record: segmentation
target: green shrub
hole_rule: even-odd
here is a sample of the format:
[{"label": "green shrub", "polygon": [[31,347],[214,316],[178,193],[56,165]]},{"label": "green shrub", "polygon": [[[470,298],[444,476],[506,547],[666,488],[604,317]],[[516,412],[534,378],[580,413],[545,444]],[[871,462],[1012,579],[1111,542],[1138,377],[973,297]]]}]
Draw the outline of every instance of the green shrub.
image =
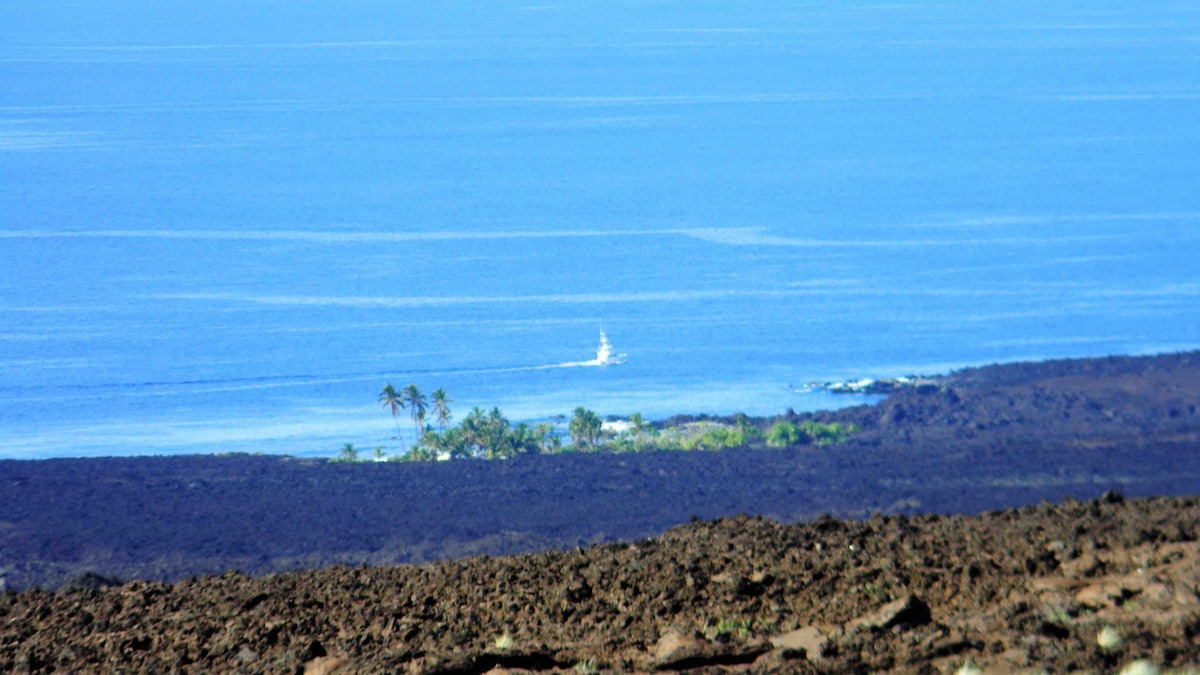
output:
[{"label": "green shrub", "polygon": [[744,447],[748,442],[747,434],[741,430],[721,425],[702,425],[696,433],[685,435],[682,440],[682,450],[718,450]]},{"label": "green shrub", "polygon": [[851,434],[859,430],[853,425],[844,425],[840,423],[822,423],[809,421],[803,422],[798,425],[787,421],[781,421],[775,423],[768,431],[766,435],[767,446],[780,448],[811,444],[822,446],[842,442]]},{"label": "green shrub", "polygon": [[780,448],[793,446],[807,443],[809,439],[804,435],[801,429],[794,424],[781,421],[774,424],[768,431],[766,435],[766,444],[770,447]]},{"label": "green shrub", "polygon": [[352,443],[346,443],[341,449],[336,457],[332,461],[349,463],[358,462],[358,452]]}]

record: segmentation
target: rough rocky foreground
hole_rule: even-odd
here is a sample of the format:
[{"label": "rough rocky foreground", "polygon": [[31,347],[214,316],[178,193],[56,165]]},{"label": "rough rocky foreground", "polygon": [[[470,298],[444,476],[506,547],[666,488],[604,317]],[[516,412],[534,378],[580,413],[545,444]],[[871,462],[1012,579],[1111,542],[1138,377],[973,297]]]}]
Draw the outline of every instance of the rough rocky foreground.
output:
[{"label": "rough rocky foreground", "polygon": [[857,521],[824,518],[791,526],[760,518],[738,517],[681,525],[654,539],[514,557],[478,557],[412,566],[345,567],[253,577],[233,573],[166,584],[141,581],[107,587],[103,578],[86,578],[56,592],[37,590],[0,594],[0,672],[124,672],[483,673],[497,668],[532,671],[953,672],[969,663],[991,671],[1114,671],[1141,658],[1172,670],[1200,666],[1200,498],[1125,499],[1109,492],[1093,502],[1067,501],[970,516],[879,516]]}]

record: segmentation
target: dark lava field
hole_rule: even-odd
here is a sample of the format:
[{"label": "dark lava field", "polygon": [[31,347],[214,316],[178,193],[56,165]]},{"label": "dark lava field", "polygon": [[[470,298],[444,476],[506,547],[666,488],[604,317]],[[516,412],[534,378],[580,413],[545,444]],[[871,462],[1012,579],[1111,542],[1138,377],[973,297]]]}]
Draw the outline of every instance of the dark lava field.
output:
[{"label": "dark lava field", "polygon": [[[1066,498],[1091,499],[1110,489],[1128,496],[1200,495],[1200,351],[1147,357],[1119,357],[1001,365],[964,370],[936,380],[935,385],[901,390],[875,405],[789,417],[856,424],[861,430],[841,445],[765,450],[526,456],[507,461],[348,464],[280,457],[214,456],[0,461],[0,578],[8,588],[56,587],[86,572],[122,580],[172,581],[231,570],[253,574],[323,567],[334,563],[382,565],[571,548],[654,536],[680,523],[749,513],[787,524],[826,515],[862,519],[874,514],[967,514]],[[775,419],[752,420],[764,428]]]}]

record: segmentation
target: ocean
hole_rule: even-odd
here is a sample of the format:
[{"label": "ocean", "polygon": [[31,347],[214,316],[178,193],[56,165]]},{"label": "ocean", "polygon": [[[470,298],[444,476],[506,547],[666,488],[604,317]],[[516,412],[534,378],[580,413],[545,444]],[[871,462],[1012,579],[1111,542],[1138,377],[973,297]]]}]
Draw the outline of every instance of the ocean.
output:
[{"label": "ocean", "polygon": [[[809,381],[935,373],[995,362],[1200,348],[1200,9],[1192,3],[617,1],[586,0],[90,2],[12,0],[0,8],[0,458],[248,452],[332,457],[344,443],[398,453],[409,442],[376,401],[383,384],[448,390],[455,414],[498,406],[512,421],[552,419],[582,405],[606,415],[773,414],[861,403],[863,399],[800,390]],[[626,363],[590,366],[602,328]]]}]

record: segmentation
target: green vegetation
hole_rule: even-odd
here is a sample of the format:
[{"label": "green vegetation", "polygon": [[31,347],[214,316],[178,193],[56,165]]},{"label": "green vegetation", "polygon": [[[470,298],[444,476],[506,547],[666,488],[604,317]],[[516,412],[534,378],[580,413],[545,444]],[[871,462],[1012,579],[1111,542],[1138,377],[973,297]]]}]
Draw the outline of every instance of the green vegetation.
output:
[{"label": "green vegetation", "polygon": [[440,431],[444,432],[447,425],[452,418],[452,414],[448,404],[454,402],[448,398],[448,394],[444,389],[438,388],[431,393],[431,400],[434,414],[437,420]]},{"label": "green vegetation", "polygon": [[415,384],[410,384],[403,390],[402,394],[404,406],[408,408],[416,430],[419,439],[424,438],[424,422],[427,412],[427,404],[425,396],[419,390]]},{"label": "green vegetation", "polygon": [[382,390],[378,399],[379,403],[385,408],[389,410],[396,425],[397,433],[400,432],[398,419],[399,413],[404,407],[404,400],[391,383],[387,383]]},{"label": "green vegetation", "polygon": [[597,449],[603,428],[603,423],[593,411],[581,407],[577,407],[569,424],[569,432],[572,442],[577,449],[584,451]]},{"label": "green vegetation", "polygon": [[[532,427],[524,422],[513,426],[497,407],[487,412],[476,406],[458,426],[446,427],[451,417],[447,408],[445,414],[437,413],[441,419],[438,430],[426,425],[419,430],[417,443],[408,451],[391,459],[403,461],[427,461],[439,459],[464,459],[468,458],[505,459],[521,454],[547,453],[555,451],[561,443],[551,424],[539,424]],[[438,407],[435,398],[435,412]]]},{"label": "green vegetation", "polygon": [[1097,643],[1103,650],[1115,650],[1123,643],[1123,636],[1117,629],[1112,626],[1106,625],[1102,629],[1097,636]]},{"label": "green vegetation", "polygon": [[716,621],[711,617],[705,620],[702,631],[709,640],[719,640],[724,636],[734,636],[745,637],[758,634],[768,634],[774,632],[777,622],[773,619],[767,619],[760,616],[747,619],[723,619]]},{"label": "green vegetation", "polygon": [[788,422],[777,422],[765,434],[744,416],[738,416],[733,424],[703,421],[658,429],[646,425],[638,414],[629,419],[629,429],[617,434],[603,445],[607,449],[616,452],[632,452],[650,450],[709,451],[767,446],[775,448],[791,447],[812,444],[824,446],[840,442],[858,430],[855,426],[829,423],[804,422],[798,425]]},{"label": "green vegetation", "polygon": [[1056,604],[1044,604],[1042,608],[1042,614],[1043,618],[1047,623],[1064,626],[1069,626],[1071,622],[1072,616],[1066,608]]},{"label": "green vegetation", "polygon": [[856,426],[837,423],[821,423],[808,421],[797,424],[784,421],[775,423],[768,431],[766,437],[766,444],[770,447],[789,447],[798,445],[815,444],[819,446],[825,446],[841,442],[858,430]]},{"label": "green vegetation", "polygon": [[[399,391],[388,382],[381,391],[377,400],[392,416],[399,433],[399,412],[407,409],[414,425],[416,440],[407,451],[389,456],[379,447],[373,453],[373,461],[432,461],[442,459],[505,459],[524,454],[551,454],[569,452],[713,451],[730,449],[779,448],[809,445],[825,446],[841,442],[858,430],[855,426],[833,423],[778,421],[765,431],[744,415],[738,415],[732,423],[721,421],[699,421],[667,426],[649,424],[640,413],[634,413],[626,420],[611,419],[607,424],[594,412],[582,406],[576,408],[566,426],[567,446],[559,428],[549,422],[512,424],[495,406],[489,412],[475,406],[457,425],[452,425],[451,400],[445,390],[438,388],[427,398],[414,383]],[[351,444],[347,444],[334,460],[345,462],[363,461]],[[437,428],[426,423],[431,414]]]},{"label": "green vegetation", "polygon": [[753,620],[741,620],[723,619],[710,626],[706,626],[705,634],[710,640],[714,640],[724,635],[736,635],[744,637],[750,635],[753,624]]}]

